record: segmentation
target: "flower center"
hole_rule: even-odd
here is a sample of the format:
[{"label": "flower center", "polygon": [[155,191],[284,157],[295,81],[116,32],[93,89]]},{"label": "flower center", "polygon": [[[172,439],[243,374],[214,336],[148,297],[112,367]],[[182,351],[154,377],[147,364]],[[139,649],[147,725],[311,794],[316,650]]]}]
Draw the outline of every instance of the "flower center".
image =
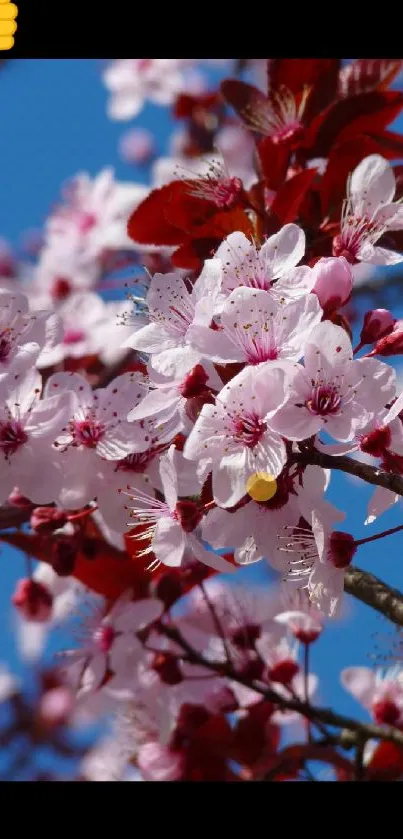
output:
[{"label": "flower center", "polygon": [[195,503],[191,501],[178,501],[176,505],[174,516],[181,526],[184,531],[190,533],[195,529],[201,520],[202,516],[199,509]]},{"label": "flower center", "polygon": [[255,413],[251,413],[233,419],[232,424],[232,432],[238,441],[249,448],[255,447],[259,442],[267,429],[266,423]]},{"label": "flower center", "polygon": [[17,451],[19,447],[28,441],[28,436],[20,422],[14,421],[9,421],[11,422],[0,423],[0,448],[6,458]]},{"label": "flower center", "polygon": [[95,448],[97,444],[103,437],[105,430],[105,426],[101,423],[94,419],[88,417],[84,420],[80,421],[73,420],[72,427],[73,445],[78,446],[82,445],[87,448]]},{"label": "flower center", "polygon": [[321,416],[334,415],[339,413],[341,402],[342,401],[337,389],[331,385],[318,385],[312,389],[311,395],[305,404],[310,413]]},{"label": "flower center", "polygon": [[80,232],[84,234],[90,231],[97,223],[97,218],[95,214],[90,212],[84,211],[78,215],[77,221],[77,225]]}]

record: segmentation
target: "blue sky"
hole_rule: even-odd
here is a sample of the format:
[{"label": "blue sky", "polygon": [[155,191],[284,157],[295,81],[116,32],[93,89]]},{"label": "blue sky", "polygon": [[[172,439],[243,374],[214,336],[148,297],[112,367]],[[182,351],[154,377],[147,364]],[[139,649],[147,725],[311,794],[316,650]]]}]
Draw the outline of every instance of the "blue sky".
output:
[{"label": "blue sky", "polygon": [[[107,165],[113,165],[120,180],[146,181],[144,170],[125,165],[118,159],[117,148],[118,140],[127,126],[109,121],[106,115],[106,93],[100,78],[101,62],[93,59],[10,60],[0,71],[0,108],[3,116],[0,137],[0,161],[3,200],[0,204],[0,234],[18,246],[21,232],[40,228],[51,206],[58,199],[61,183],[81,170],[94,175]],[[369,665],[377,643],[381,644],[385,655],[389,644],[376,638],[389,633],[389,643],[393,633],[386,622],[366,607],[346,597],[345,615],[340,621],[333,623],[312,651],[313,666],[321,678],[320,700],[345,713],[360,715],[360,707],[339,686],[339,668],[348,665]],[[358,538],[396,525],[403,521],[403,511],[400,503],[370,528],[364,527],[367,501],[372,490],[338,473],[332,477],[330,500],[349,512],[343,528]],[[17,578],[25,574],[24,559],[15,551],[2,549],[2,561],[0,660],[7,661],[16,669],[20,667],[14,646],[9,599]],[[403,586],[401,535],[397,534],[384,541],[360,548],[355,562],[399,588]],[[136,124],[148,128],[155,134],[159,153],[164,151],[170,123],[165,110],[148,106],[136,120]]]}]

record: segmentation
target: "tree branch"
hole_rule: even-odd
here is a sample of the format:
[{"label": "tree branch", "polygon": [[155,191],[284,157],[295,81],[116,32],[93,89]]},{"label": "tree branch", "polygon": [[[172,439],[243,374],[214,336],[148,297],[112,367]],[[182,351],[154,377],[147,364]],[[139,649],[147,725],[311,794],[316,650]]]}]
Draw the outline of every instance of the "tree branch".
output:
[{"label": "tree branch", "polygon": [[[319,721],[334,727],[349,731],[356,735],[357,741],[368,740],[372,738],[394,742],[397,745],[403,747],[403,732],[390,726],[380,726],[373,724],[364,724],[336,713],[329,709],[312,706],[308,703],[294,698],[289,699],[279,695],[270,688],[265,687],[257,682],[243,677],[234,670],[228,663],[211,661],[206,659],[191,646],[176,628],[160,623],[159,628],[162,633],[181,646],[186,653],[186,660],[191,663],[200,665],[209,670],[216,672],[218,676],[225,677],[259,693],[264,699],[282,708],[296,712],[313,722]],[[352,743],[352,737],[348,742]]]},{"label": "tree branch", "polygon": [[345,570],[344,587],[347,592],[385,616],[396,625],[403,626],[403,594],[387,585],[374,575],[355,567],[350,567]]},{"label": "tree branch", "polygon": [[313,449],[306,449],[302,452],[298,453],[293,453],[292,458],[294,462],[304,465],[316,465],[328,469],[335,469],[358,477],[368,483],[382,487],[394,493],[403,497],[403,476],[387,472],[379,468],[353,459],[346,456],[338,456],[326,454]]}]

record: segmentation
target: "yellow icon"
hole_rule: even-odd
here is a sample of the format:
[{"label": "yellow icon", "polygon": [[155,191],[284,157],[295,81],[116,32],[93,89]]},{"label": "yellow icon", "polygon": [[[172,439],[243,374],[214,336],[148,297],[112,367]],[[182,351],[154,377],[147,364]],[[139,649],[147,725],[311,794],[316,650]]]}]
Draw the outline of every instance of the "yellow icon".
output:
[{"label": "yellow icon", "polygon": [[277,490],[277,481],[273,476],[265,472],[258,472],[250,475],[246,484],[246,492],[253,500],[262,502],[270,500],[275,494]]},{"label": "yellow icon", "polygon": [[14,21],[18,14],[18,9],[16,5],[8,0],[0,0],[0,51],[9,50],[14,46],[14,34],[17,28],[17,23]]}]

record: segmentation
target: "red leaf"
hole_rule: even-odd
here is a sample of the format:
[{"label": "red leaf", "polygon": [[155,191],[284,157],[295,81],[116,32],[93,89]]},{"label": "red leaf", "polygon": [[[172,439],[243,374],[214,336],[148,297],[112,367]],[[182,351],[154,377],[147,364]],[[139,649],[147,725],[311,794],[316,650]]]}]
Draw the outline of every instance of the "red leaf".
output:
[{"label": "red leaf", "polygon": [[270,85],[270,94],[281,92],[281,86],[288,88],[294,95],[302,91],[304,87],[310,87],[311,91],[305,110],[305,118],[308,122],[328,105],[335,98],[338,86],[340,59],[287,59],[281,58],[271,60],[269,73]]},{"label": "red leaf", "polygon": [[403,63],[402,59],[357,59],[341,70],[339,80],[339,95],[346,97],[355,95],[372,90],[385,90],[402,69]]},{"label": "red leaf", "polygon": [[300,206],[316,175],[316,169],[306,169],[288,180],[284,184],[277,193],[270,208],[271,213],[279,222],[281,226],[294,221],[297,218]]},{"label": "red leaf", "polygon": [[270,137],[266,137],[259,141],[257,148],[261,166],[262,173],[267,187],[272,190],[277,190],[285,180],[287,170],[290,156],[290,149],[284,144],[277,144],[273,143]]},{"label": "red leaf", "polygon": [[343,139],[362,133],[376,132],[385,128],[400,112],[403,106],[403,94],[395,91],[374,91],[365,93],[336,102],[314,119],[306,133],[303,143],[310,157],[327,157],[330,152],[332,144],[343,135]]},{"label": "red leaf", "polygon": [[168,245],[181,244],[184,234],[168,221],[166,217],[166,212],[177,195],[183,191],[183,183],[178,180],[152,191],[130,216],[127,228],[129,237],[140,244]]},{"label": "red leaf", "polygon": [[249,125],[249,115],[255,111],[261,109],[265,110],[268,106],[268,99],[262,92],[255,87],[239,80],[230,79],[221,82],[221,93],[226,101],[238,114],[245,123]]}]

